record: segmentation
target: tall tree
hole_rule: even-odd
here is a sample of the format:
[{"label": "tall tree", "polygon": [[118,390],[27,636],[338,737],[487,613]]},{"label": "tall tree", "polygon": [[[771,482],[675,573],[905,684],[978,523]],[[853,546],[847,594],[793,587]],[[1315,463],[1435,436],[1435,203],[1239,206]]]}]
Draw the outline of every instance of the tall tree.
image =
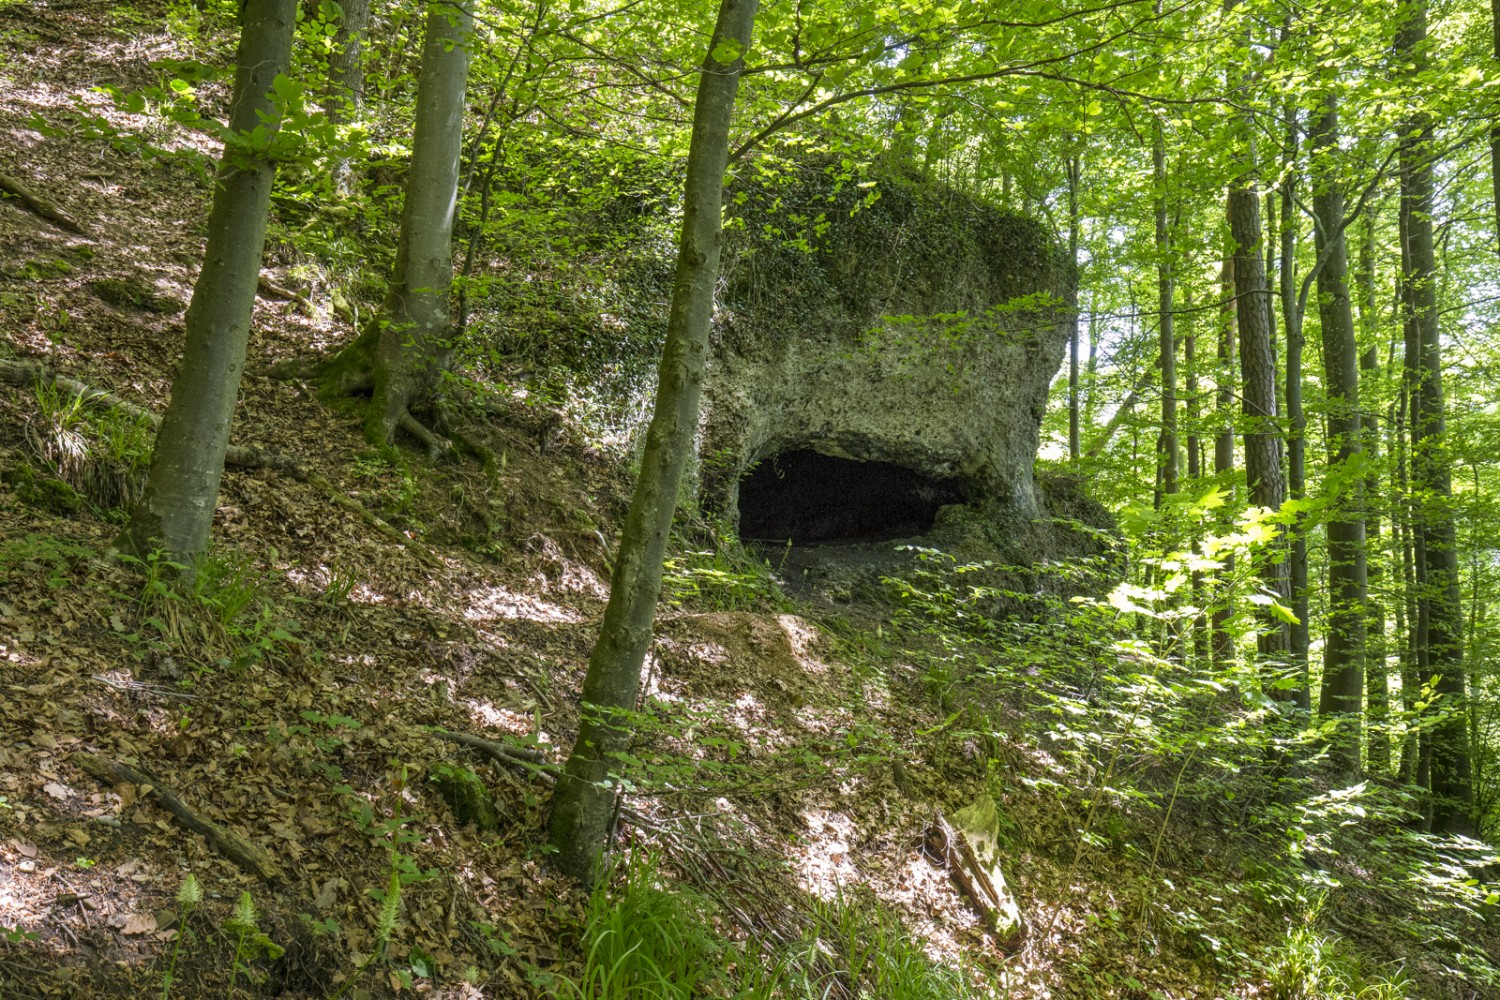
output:
[{"label": "tall tree", "polygon": [[[329,65],[329,91],[325,100],[325,112],[330,123],[343,126],[358,116],[363,103],[365,74],[363,57],[364,41],[370,14],[370,0],[335,0],[339,18]],[[346,197],[353,194],[354,171],[348,155],[340,155],[334,162],[332,171],[335,188],[339,194]]]},{"label": "tall tree", "polygon": [[320,380],[329,395],[373,394],[365,425],[366,439],[379,446],[391,445],[398,429],[406,430],[436,454],[446,449],[448,442],[419,421],[413,412],[430,411],[442,424],[438,385],[450,359],[453,344],[450,298],[453,276],[452,232],[457,208],[458,183],[473,17],[467,6],[447,0],[431,0],[426,23],[411,155],[393,276],[380,312],[356,340],[330,361]]},{"label": "tall tree", "polygon": [[1321,267],[1317,277],[1330,458],[1328,479],[1338,494],[1327,522],[1329,605],[1319,714],[1333,717],[1339,723],[1329,757],[1335,769],[1353,775],[1360,769],[1367,589],[1363,480],[1356,465],[1363,449],[1360,420],[1358,353],[1348,285],[1343,191],[1335,158],[1338,140],[1338,109],[1335,97],[1329,92],[1313,123],[1311,161],[1314,183],[1315,240]]},{"label": "tall tree", "polygon": [[[1260,202],[1253,177],[1249,174],[1235,183],[1228,194],[1228,211],[1234,250],[1235,291],[1240,351],[1245,469],[1251,504],[1278,511],[1284,499],[1276,384],[1276,367],[1271,345],[1271,330],[1261,246]],[[1275,609],[1262,608],[1257,647],[1264,665],[1272,670],[1287,657],[1291,643],[1288,624]],[[1259,563],[1262,585],[1273,600],[1285,607],[1290,599],[1285,557],[1276,551],[1284,545],[1284,533],[1277,529],[1277,539]],[[1306,691],[1305,678],[1293,678],[1290,685],[1269,674],[1268,694],[1280,700],[1300,701]]]},{"label": "tall tree", "polygon": [[1153,172],[1155,243],[1158,293],[1159,363],[1161,374],[1161,435],[1160,460],[1162,495],[1169,496],[1178,490],[1178,462],[1176,344],[1173,313],[1174,281],[1171,264],[1171,240],[1169,228],[1168,185],[1165,134],[1159,117],[1154,124],[1153,141]]},{"label": "tall tree", "polygon": [[[1285,395],[1287,410],[1288,487],[1291,500],[1302,500],[1306,494],[1306,420],[1302,397],[1303,382],[1304,318],[1296,287],[1296,257],[1299,231],[1296,207],[1296,169],[1299,141],[1299,125],[1295,101],[1289,99],[1286,106],[1283,175],[1280,187],[1281,210],[1279,287],[1285,336]],[[1299,513],[1291,528],[1288,561],[1290,607],[1297,620],[1290,627],[1290,653],[1294,668],[1305,675],[1308,669],[1311,622],[1308,587],[1308,549],[1303,516]],[[1283,28],[1281,44],[1286,45],[1289,32]]]},{"label": "tall tree", "polygon": [[280,122],[280,107],[274,95],[275,81],[289,71],[296,0],[245,0],[226,143],[216,175],[204,259],[187,313],[185,349],[157,437],[145,490],[117,544],[140,557],[163,545],[177,561],[189,566],[208,546],[247,346],[264,245],[275,164],[268,151]]},{"label": "tall tree", "polygon": [[584,718],[554,796],[548,834],[560,869],[591,884],[598,875],[612,812],[613,792],[606,781],[612,762],[627,747],[631,729],[622,716],[636,705],[644,659],[650,646],[666,550],[681,482],[695,439],[721,248],[722,189],[729,156],[729,130],[744,63],[743,55],[750,47],[758,0],[722,0],[700,73],[684,190],[682,227],[672,299],[653,412],[637,482],[612,573],[610,597],[582,689]]},{"label": "tall tree", "polygon": [[[1431,117],[1419,110],[1402,126],[1400,164],[1402,212],[1404,216],[1403,284],[1407,291],[1408,319],[1415,333],[1416,365],[1411,424],[1412,484],[1419,504],[1416,532],[1419,564],[1426,574],[1418,596],[1425,627],[1426,676],[1436,677],[1437,720],[1428,733],[1433,828],[1445,832],[1473,832],[1471,773],[1466,718],[1466,681],[1463,666],[1463,637],[1455,531],[1451,502],[1451,460],[1446,449],[1441,340],[1436,290],[1438,277],[1433,238],[1434,194]],[[1406,3],[1394,46],[1405,62],[1420,73],[1428,63],[1426,0]]]},{"label": "tall tree", "polygon": [[[1069,341],[1069,459],[1076,468],[1081,458],[1081,443],[1080,420],[1081,414],[1080,383],[1080,321],[1076,283],[1072,293]],[[1078,268],[1078,256],[1080,232],[1079,197],[1078,189],[1081,175],[1081,157],[1075,153],[1067,158],[1067,182],[1069,225],[1069,253],[1076,272]]]},{"label": "tall tree", "polygon": [[[1231,490],[1235,456],[1233,407],[1238,324],[1236,316],[1234,254],[1227,249],[1220,274],[1221,309],[1216,359],[1216,421],[1218,425],[1214,442],[1214,473],[1223,488]],[[1213,661],[1220,666],[1229,665],[1234,658],[1233,638],[1229,630],[1230,609],[1222,603],[1214,612],[1211,622],[1212,639],[1211,646]],[[1226,559],[1225,575],[1232,575],[1234,565],[1232,553]]]}]

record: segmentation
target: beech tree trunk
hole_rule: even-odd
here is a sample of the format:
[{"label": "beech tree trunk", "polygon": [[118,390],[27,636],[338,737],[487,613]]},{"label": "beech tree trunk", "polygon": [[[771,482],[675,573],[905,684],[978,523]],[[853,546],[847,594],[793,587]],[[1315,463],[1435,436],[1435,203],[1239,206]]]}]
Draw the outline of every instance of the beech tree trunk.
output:
[{"label": "beech tree trunk", "polygon": [[[1078,293],[1076,280],[1073,284],[1069,348],[1069,455],[1071,463],[1076,467],[1081,459],[1080,400],[1080,319],[1078,311]],[[1078,249],[1080,234],[1080,221],[1078,201],[1078,188],[1081,172],[1080,158],[1075,155],[1067,163],[1070,255],[1076,271],[1078,264]]]},{"label": "beech tree trunk", "polygon": [[1356,775],[1360,770],[1367,602],[1366,543],[1362,481],[1343,474],[1363,453],[1359,395],[1358,353],[1347,279],[1347,251],[1344,233],[1344,196],[1331,160],[1337,152],[1338,118],[1336,101],[1330,94],[1314,124],[1312,136],[1312,173],[1315,178],[1314,203],[1317,252],[1324,263],[1317,280],[1323,351],[1329,449],[1329,477],[1342,491],[1327,522],[1329,602],[1319,714],[1337,719],[1338,727],[1331,747],[1330,763],[1342,775]]},{"label": "beech tree trunk", "polygon": [[406,186],[394,273],[381,311],[356,340],[331,361],[321,376],[324,392],[333,396],[371,392],[365,432],[372,445],[391,446],[398,428],[406,430],[436,454],[446,449],[446,442],[415,419],[418,412],[437,412],[437,392],[453,348],[450,297],[453,275],[452,233],[456,213],[460,158],[473,18],[460,4],[436,0],[430,4],[426,23],[410,165]]},{"label": "beech tree trunk", "polygon": [[[607,779],[615,756],[626,749],[632,732],[626,714],[636,706],[643,663],[650,647],[666,549],[683,474],[693,449],[720,257],[722,191],[729,150],[729,130],[743,65],[740,56],[750,45],[758,0],[722,0],[700,75],[686,174],[681,241],[657,392],[638,479],[614,565],[609,600],[583,685],[583,719],[577,739],[559,781],[552,805],[549,834],[558,868],[590,885],[599,876],[615,798]],[[726,63],[714,57],[724,46],[734,51],[734,59]]]},{"label": "beech tree trunk", "polygon": [[1161,371],[1161,444],[1160,465],[1163,497],[1178,492],[1178,454],[1176,370],[1176,347],[1173,310],[1174,280],[1171,268],[1171,249],[1168,222],[1166,159],[1163,129],[1159,121],[1155,125],[1153,144],[1153,177],[1155,189],[1155,246],[1157,257],[1159,335],[1159,363]]},{"label": "beech tree trunk", "polygon": [[[1271,345],[1271,329],[1261,250],[1260,202],[1252,180],[1235,184],[1228,195],[1228,212],[1234,248],[1235,294],[1239,333],[1246,474],[1251,504],[1277,511],[1284,500],[1276,387],[1276,367]],[[1306,690],[1305,678],[1283,679],[1281,674],[1290,653],[1290,632],[1286,621],[1269,609],[1261,609],[1258,644],[1268,695],[1279,700],[1300,701],[1299,693]],[[1278,541],[1271,543],[1259,563],[1262,585],[1271,597],[1284,606],[1290,602],[1289,582],[1284,554],[1276,551],[1285,545],[1285,533],[1278,530]]]},{"label": "beech tree trunk", "polygon": [[[1302,311],[1297,292],[1295,264],[1298,234],[1294,164],[1297,156],[1298,125],[1294,108],[1289,106],[1286,123],[1286,176],[1281,185],[1281,213],[1279,290],[1286,336],[1285,368],[1286,376],[1288,479],[1290,498],[1301,500],[1306,496],[1305,458],[1306,422],[1302,401],[1304,336]],[[1310,615],[1308,585],[1308,553],[1302,515],[1298,514],[1290,532],[1288,571],[1292,613],[1298,620],[1290,628],[1290,653],[1294,668],[1305,676],[1308,672],[1310,641]]]},{"label": "beech tree trunk", "polygon": [[[1418,604],[1424,608],[1426,667],[1422,676],[1436,678],[1437,720],[1428,735],[1433,828],[1439,832],[1473,833],[1471,770],[1469,754],[1461,605],[1451,485],[1451,460],[1446,450],[1441,344],[1436,295],[1437,276],[1432,221],[1434,202],[1430,119],[1419,112],[1402,131],[1400,157],[1402,211],[1404,216],[1403,278],[1416,344],[1416,383],[1412,403],[1412,486],[1420,501],[1417,536],[1419,569],[1426,570]],[[1420,71],[1425,67],[1426,7],[1421,1],[1410,6],[1396,39],[1396,50]]]},{"label": "beech tree trunk", "polygon": [[[1223,308],[1221,315],[1217,351],[1216,392],[1216,417],[1218,428],[1214,442],[1214,471],[1220,485],[1228,492],[1233,493],[1232,475],[1234,467],[1234,422],[1232,408],[1235,382],[1234,361],[1237,349],[1237,322],[1234,301],[1235,274],[1234,254],[1226,253],[1220,277]],[[1230,612],[1228,607],[1221,606],[1213,613],[1211,621],[1213,662],[1220,666],[1230,665],[1235,657],[1233,641],[1228,628]],[[1233,576],[1233,554],[1226,558],[1224,577]]]},{"label": "beech tree trunk", "polygon": [[[330,91],[325,102],[325,112],[330,123],[336,126],[345,124],[358,116],[363,103],[364,87],[363,45],[370,14],[370,0],[337,0],[340,18],[329,66]],[[339,157],[333,165],[333,179],[337,193],[347,198],[353,194],[355,175],[348,157]]]},{"label": "beech tree trunk", "polygon": [[279,110],[272,98],[272,81],[289,71],[296,0],[247,0],[244,7],[228,126],[232,137],[226,144],[216,176],[203,263],[185,319],[185,348],[155,443],[145,491],[116,545],[140,558],[162,546],[175,560],[189,567],[208,546],[247,346],[264,245],[275,163],[251,144],[250,133],[260,127],[273,134],[279,125]]}]

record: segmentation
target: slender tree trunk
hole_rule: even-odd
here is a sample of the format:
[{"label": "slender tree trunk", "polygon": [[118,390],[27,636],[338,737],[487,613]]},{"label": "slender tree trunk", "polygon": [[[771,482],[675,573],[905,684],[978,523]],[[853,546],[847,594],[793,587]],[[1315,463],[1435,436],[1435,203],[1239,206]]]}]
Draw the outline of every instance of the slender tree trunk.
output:
[{"label": "slender tree trunk", "polygon": [[1161,443],[1160,470],[1163,496],[1169,496],[1178,492],[1178,439],[1177,426],[1176,347],[1173,310],[1174,282],[1171,266],[1171,246],[1168,222],[1166,159],[1164,132],[1159,119],[1155,125],[1153,144],[1153,177],[1155,189],[1155,246],[1157,257],[1159,337],[1159,363],[1161,371]]},{"label": "slender tree trunk", "polygon": [[[1286,335],[1286,377],[1288,473],[1290,497],[1297,501],[1306,496],[1305,456],[1306,421],[1302,402],[1304,337],[1302,312],[1298,300],[1295,268],[1298,230],[1295,200],[1296,191],[1294,165],[1296,160],[1299,134],[1294,107],[1289,105],[1286,123],[1286,173],[1280,192],[1283,221],[1280,232],[1280,295]],[[1303,515],[1299,513],[1291,529],[1288,568],[1292,612],[1297,619],[1290,630],[1291,656],[1294,668],[1306,677],[1308,672],[1310,639],[1310,618],[1308,580],[1308,554]]]},{"label": "slender tree trunk", "polygon": [[1373,776],[1386,777],[1391,769],[1391,749],[1388,730],[1390,708],[1385,611],[1386,591],[1385,550],[1382,526],[1382,493],[1379,475],[1382,427],[1372,402],[1379,396],[1379,362],[1377,348],[1374,344],[1378,324],[1375,282],[1375,243],[1373,217],[1365,217],[1359,259],[1358,285],[1360,302],[1359,315],[1362,342],[1369,345],[1361,356],[1361,388],[1365,407],[1361,422],[1372,471],[1364,481],[1364,509],[1366,513],[1368,588],[1366,630],[1366,769]]},{"label": "slender tree trunk", "polygon": [[[1069,347],[1069,455],[1071,463],[1076,467],[1081,457],[1080,405],[1080,318],[1078,310],[1078,293],[1076,280],[1071,291],[1072,301]],[[1068,161],[1069,246],[1071,259],[1076,270],[1078,266],[1078,252],[1080,236],[1080,221],[1078,195],[1081,171],[1080,157],[1074,154]]]},{"label": "slender tree trunk", "polygon": [[[362,107],[364,94],[364,72],[363,47],[370,14],[370,0],[337,0],[340,22],[334,39],[329,71],[330,91],[325,102],[325,112],[330,124],[340,127],[357,118]],[[348,157],[342,155],[333,163],[332,172],[336,192],[344,198],[354,194],[355,173]]]},{"label": "slender tree trunk", "polygon": [[[1184,349],[1186,410],[1188,430],[1186,437],[1187,473],[1190,479],[1197,480],[1204,474],[1199,429],[1201,417],[1200,386],[1197,367],[1196,348],[1197,338],[1190,322],[1188,331],[1183,340]],[[1193,307],[1191,295],[1185,297],[1185,307],[1190,313]]]},{"label": "slender tree trunk", "polygon": [[[1434,202],[1430,120],[1419,112],[1401,132],[1402,203],[1406,218],[1405,279],[1417,342],[1417,383],[1413,403],[1412,440],[1413,488],[1422,499],[1420,545],[1427,578],[1423,590],[1429,676],[1436,676],[1438,722],[1431,730],[1431,788],[1433,795],[1433,826],[1436,831],[1473,833],[1472,795],[1458,563],[1451,497],[1451,460],[1446,450],[1441,344],[1436,297],[1437,276],[1432,223]],[[1420,70],[1425,67],[1426,7],[1420,0],[1410,5],[1396,39],[1396,50]]]},{"label": "slender tree trunk", "polygon": [[[1224,305],[1221,315],[1217,348],[1216,393],[1216,417],[1218,424],[1214,445],[1214,471],[1221,487],[1233,493],[1234,447],[1233,389],[1235,381],[1234,360],[1237,349],[1237,324],[1234,293],[1235,281],[1234,256],[1230,252],[1225,258],[1221,273],[1221,294]],[[1233,640],[1228,628],[1230,613],[1228,605],[1222,605],[1214,611],[1211,621],[1213,662],[1220,667],[1230,666],[1234,660]],[[1234,563],[1231,555],[1226,558],[1224,576],[1233,576]]]},{"label": "slender tree trunk", "polygon": [[[1490,144],[1492,175],[1493,206],[1496,218],[1496,227],[1497,247],[1500,247],[1500,123],[1492,126],[1490,134]],[[1495,59],[1500,62],[1500,0],[1491,0],[1492,26],[1492,52]]]},{"label": "slender tree trunk", "polygon": [[[1234,241],[1235,290],[1239,331],[1246,476],[1252,505],[1278,511],[1284,499],[1277,409],[1275,360],[1271,349],[1268,301],[1261,251],[1260,201],[1252,181],[1243,181],[1232,187],[1228,199],[1231,234]],[[1290,649],[1290,632],[1286,622],[1271,610],[1261,610],[1258,649],[1266,676],[1267,693],[1275,699],[1300,702],[1306,691],[1305,677],[1282,681],[1278,670],[1285,665]],[[1273,599],[1285,606],[1290,600],[1285,555],[1277,551],[1285,546],[1285,533],[1278,530],[1277,540],[1270,543],[1260,562],[1261,584]]]},{"label": "slender tree trunk", "polygon": [[[644,659],[650,647],[665,552],[683,474],[693,448],[720,256],[722,190],[728,158],[729,129],[743,64],[738,55],[750,47],[757,0],[723,0],[700,75],[686,175],[681,242],[656,400],[642,459],[641,470],[614,566],[610,597],[583,687],[583,722],[553,799],[549,833],[560,869],[591,884],[597,877],[607,840],[614,795],[606,780],[615,756],[627,748],[631,727],[621,715],[635,707]],[[714,56],[726,46],[736,53],[732,62],[723,63]]]},{"label": "slender tree trunk", "polygon": [[[1393,518],[1400,535],[1400,554],[1403,586],[1398,633],[1403,636],[1401,657],[1402,703],[1408,729],[1403,745],[1399,771],[1400,781],[1419,783],[1420,740],[1417,729],[1422,681],[1421,652],[1425,644],[1421,626],[1421,604],[1416,565],[1416,515],[1410,487],[1410,398],[1416,370],[1415,327],[1411,319],[1404,278],[1400,294],[1404,332],[1403,365],[1393,435],[1393,464],[1397,478]],[[1406,265],[1406,217],[1403,207],[1400,218],[1403,273]]]},{"label": "slender tree trunk", "polygon": [[1347,251],[1343,228],[1345,202],[1332,160],[1338,147],[1338,112],[1331,94],[1314,123],[1312,149],[1317,252],[1324,265],[1317,278],[1330,454],[1329,478],[1344,485],[1327,523],[1329,607],[1319,714],[1339,721],[1329,761],[1339,774],[1356,775],[1360,768],[1367,602],[1366,540],[1361,480],[1339,474],[1358,461],[1363,450],[1359,397],[1358,352],[1347,279]]},{"label": "slender tree trunk", "polygon": [[266,232],[269,203],[275,172],[275,162],[252,147],[249,135],[259,127],[273,133],[279,126],[279,109],[272,97],[273,80],[289,71],[296,0],[247,0],[244,8],[229,121],[230,134],[216,176],[203,263],[185,319],[186,335],[184,351],[157,437],[145,491],[117,545],[140,557],[162,545],[178,561],[189,566],[208,546],[239,384],[242,376]]},{"label": "slender tree trunk", "polygon": [[453,348],[450,298],[453,276],[452,232],[457,209],[457,194],[473,17],[465,6],[445,0],[431,0],[426,24],[412,150],[393,277],[379,316],[327,366],[322,378],[325,394],[345,395],[368,391],[373,394],[365,426],[366,439],[378,446],[390,446],[399,427],[423,442],[434,455],[446,450],[447,442],[418,422],[413,412],[437,411],[437,391]]}]

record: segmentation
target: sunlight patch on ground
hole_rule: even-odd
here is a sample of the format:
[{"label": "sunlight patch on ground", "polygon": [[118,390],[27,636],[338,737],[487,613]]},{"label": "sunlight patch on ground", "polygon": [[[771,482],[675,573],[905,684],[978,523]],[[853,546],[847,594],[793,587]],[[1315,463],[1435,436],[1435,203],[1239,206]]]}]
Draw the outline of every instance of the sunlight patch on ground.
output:
[{"label": "sunlight patch on ground", "polygon": [[796,863],[802,885],[810,893],[829,902],[839,898],[839,887],[859,881],[859,872],[850,859],[850,846],[856,833],[852,819],[844,813],[812,807],[802,811],[807,833],[797,854]]},{"label": "sunlight patch on ground", "polygon": [[574,624],[584,621],[582,617],[571,609],[499,586],[477,588],[469,591],[470,602],[463,615],[468,621],[481,621],[497,619],[522,620],[548,624]]},{"label": "sunlight patch on ground", "polygon": [[[529,716],[511,709],[497,706],[487,700],[479,699],[466,699],[465,704],[471,718],[481,726],[491,729],[498,729],[517,736],[530,736],[533,732],[533,719]],[[536,733],[538,740],[547,743],[547,737],[542,733]]]},{"label": "sunlight patch on ground", "polygon": [[829,666],[813,654],[812,650],[819,638],[819,634],[814,626],[793,614],[781,614],[776,620],[785,636],[793,655],[807,673],[818,675],[825,674]]}]

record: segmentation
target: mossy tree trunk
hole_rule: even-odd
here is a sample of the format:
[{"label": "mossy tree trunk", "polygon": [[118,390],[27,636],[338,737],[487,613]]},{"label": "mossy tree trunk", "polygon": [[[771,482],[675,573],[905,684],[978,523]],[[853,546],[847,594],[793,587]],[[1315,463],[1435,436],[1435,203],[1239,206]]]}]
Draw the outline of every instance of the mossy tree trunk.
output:
[{"label": "mossy tree trunk", "polygon": [[[560,870],[591,884],[599,874],[613,809],[614,792],[607,782],[612,762],[627,746],[632,730],[623,715],[635,708],[643,663],[650,646],[666,548],[683,474],[693,447],[720,259],[722,191],[729,150],[729,129],[743,65],[739,54],[749,49],[758,0],[722,0],[700,75],[686,174],[682,228],[671,307],[656,396],[637,483],[614,564],[610,596],[582,690],[583,723],[554,795],[549,834]],[[725,64],[714,57],[728,48],[736,54]]]},{"label": "mossy tree trunk", "polygon": [[[186,333],[184,352],[156,440],[145,491],[117,545],[138,557],[162,547],[181,563],[189,566],[208,546],[240,380],[243,373],[257,284],[260,272],[275,165],[264,151],[279,124],[280,111],[272,96],[273,80],[289,71],[296,0],[247,0],[244,8],[229,121],[229,134],[216,177],[203,263],[185,319]],[[256,128],[265,129],[253,144],[250,135]]]},{"label": "mossy tree trunk", "polygon": [[1338,115],[1335,99],[1329,94],[1311,132],[1317,253],[1324,264],[1317,277],[1326,394],[1330,478],[1348,484],[1327,524],[1329,604],[1319,714],[1336,719],[1338,727],[1331,749],[1330,764],[1340,775],[1351,776],[1360,772],[1367,600],[1366,540],[1362,480],[1337,475],[1358,461],[1363,449],[1359,398],[1358,353],[1348,284],[1343,192],[1332,159],[1337,155]]},{"label": "mossy tree trunk", "polygon": [[320,380],[325,396],[372,395],[365,426],[367,440],[380,447],[392,445],[398,428],[406,430],[436,453],[446,450],[447,442],[418,420],[414,413],[438,413],[438,385],[451,357],[453,335],[449,302],[453,279],[452,235],[457,205],[459,168],[473,18],[465,6],[445,1],[430,4],[426,24],[412,148],[393,277],[381,310],[359,337],[324,367]]}]

